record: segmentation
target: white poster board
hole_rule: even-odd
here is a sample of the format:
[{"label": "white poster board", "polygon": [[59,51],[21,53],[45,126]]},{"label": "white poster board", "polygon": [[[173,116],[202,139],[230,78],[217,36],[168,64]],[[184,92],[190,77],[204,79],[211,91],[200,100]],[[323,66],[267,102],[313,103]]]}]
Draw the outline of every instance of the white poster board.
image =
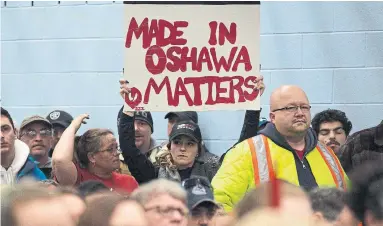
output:
[{"label": "white poster board", "polygon": [[132,91],[125,99],[125,108],[130,109],[150,111],[200,111],[223,110],[260,110],[259,92],[255,88],[254,79],[259,76],[260,54],[260,4],[244,5],[193,5],[133,4],[124,4],[125,22],[124,78],[128,81]]}]

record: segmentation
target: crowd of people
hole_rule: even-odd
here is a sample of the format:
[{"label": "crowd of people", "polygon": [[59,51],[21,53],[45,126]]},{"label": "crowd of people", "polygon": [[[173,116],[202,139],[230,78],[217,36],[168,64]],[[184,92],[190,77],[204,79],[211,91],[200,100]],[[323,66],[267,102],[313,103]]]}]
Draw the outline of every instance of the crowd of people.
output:
[{"label": "crowd of people", "polygon": [[[291,225],[378,226],[383,224],[383,121],[375,127],[366,129],[350,135],[352,123],[342,111],[335,109],[324,110],[312,117],[310,103],[304,90],[297,86],[285,85],[273,90],[270,97],[270,120],[261,120],[259,111],[247,110],[238,141],[221,156],[216,155],[206,147],[198,120],[198,113],[192,111],[172,112],[166,113],[168,141],[158,144],[152,134],[154,130],[154,123],[150,112],[126,110],[123,106],[117,114],[118,139],[111,130],[103,128],[92,128],[80,135],[78,131],[82,124],[91,123],[91,114],[82,114],[75,117],[64,111],[56,110],[45,116],[35,115],[25,118],[17,128],[9,111],[1,107],[1,225],[14,226],[74,225],[83,226],[159,226],[174,225],[187,226],[276,225]],[[121,105],[131,89],[125,80],[120,80]],[[255,82],[262,96],[265,88],[262,75]]]}]

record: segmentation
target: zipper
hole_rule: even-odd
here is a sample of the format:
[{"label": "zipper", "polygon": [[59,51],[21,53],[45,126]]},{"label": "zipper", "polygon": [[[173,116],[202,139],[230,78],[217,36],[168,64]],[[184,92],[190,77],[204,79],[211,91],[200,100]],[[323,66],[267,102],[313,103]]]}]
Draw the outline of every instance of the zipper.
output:
[{"label": "zipper", "polygon": [[[306,167],[304,163],[304,159],[306,158],[307,152],[305,152],[301,161],[303,168],[304,169],[306,169]],[[298,158],[299,158],[299,157],[298,156]]]},{"label": "zipper", "polygon": [[301,160],[298,155],[298,153],[297,155],[295,151],[292,153],[297,157],[295,158],[299,158],[297,159],[301,162],[303,169],[306,169],[306,165],[304,163],[304,161],[303,161],[305,158],[307,154],[307,153],[308,152],[304,153],[303,159],[302,157],[303,160]]},{"label": "zipper", "polygon": [[303,169],[306,169],[306,166],[302,160]]}]

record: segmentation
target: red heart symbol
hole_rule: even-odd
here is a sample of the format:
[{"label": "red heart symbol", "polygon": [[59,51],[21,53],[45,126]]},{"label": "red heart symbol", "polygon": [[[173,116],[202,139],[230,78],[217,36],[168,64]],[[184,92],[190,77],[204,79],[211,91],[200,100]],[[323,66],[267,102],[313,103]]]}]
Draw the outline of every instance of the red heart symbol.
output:
[{"label": "red heart symbol", "polygon": [[256,99],[259,94],[259,90],[253,90],[252,93],[248,93],[246,90],[245,92],[249,94],[245,95],[245,97],[248,101],[252,101]]},{"label": "red heart symbol", "polygon": [[140,91],[136,88],[134,87],[130,89],[130,93],[132,97],[133,100],[130,100],[129,95],[125,95],[125,103],[133,109],[134,109],[141,103],[142,99],[142,95]]}]

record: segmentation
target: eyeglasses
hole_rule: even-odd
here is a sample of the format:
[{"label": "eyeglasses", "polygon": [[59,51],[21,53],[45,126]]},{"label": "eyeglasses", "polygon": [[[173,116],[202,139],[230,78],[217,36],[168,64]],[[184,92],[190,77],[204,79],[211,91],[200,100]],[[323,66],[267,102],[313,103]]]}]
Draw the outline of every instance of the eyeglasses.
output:
[{"label": "eyeglasses", "polygon": [[298,109],[301,109],[302,112],[306,113],[310,111],[311,107],[310,105],[304,105],[300,106],[290,106],[286,107],[273,110],[272,111],[272,112],[281,111],[286,111],[292,113],[294,113],[298,111]]},{"label": "eyeglasses", "polygon": [[167,217],[171,217],[174,212],[177,212],[183,217],[187,216],[189,214],[188,210],[182,208],[168,207],[164,208],[159,206],[153,206],[155,207],[145,208],[145,210],[146,212],[154,210],[158,213],[162,215],[163,216]]},{"label": "eyeglasses", "polygon": [[32,139],[36,137],[38,133],[39,134],[41,135],[39,136],[46,138],[44,137],[48,137],[52,136],[53,133],[52,130],[48,129],[43,129],[38,132],[34,130],[27,131],[20,134],[20,137],[25,136],[26,136],[30,139]]},{"label": "eyeglasses", "polygon": [[101,152],[107,152],[111,154],[117,152],[117,154],[123,153],[122,152],[120,148],[121,147],[115,147],[113,148],[109,148],[104,150],[98,151]]}]

